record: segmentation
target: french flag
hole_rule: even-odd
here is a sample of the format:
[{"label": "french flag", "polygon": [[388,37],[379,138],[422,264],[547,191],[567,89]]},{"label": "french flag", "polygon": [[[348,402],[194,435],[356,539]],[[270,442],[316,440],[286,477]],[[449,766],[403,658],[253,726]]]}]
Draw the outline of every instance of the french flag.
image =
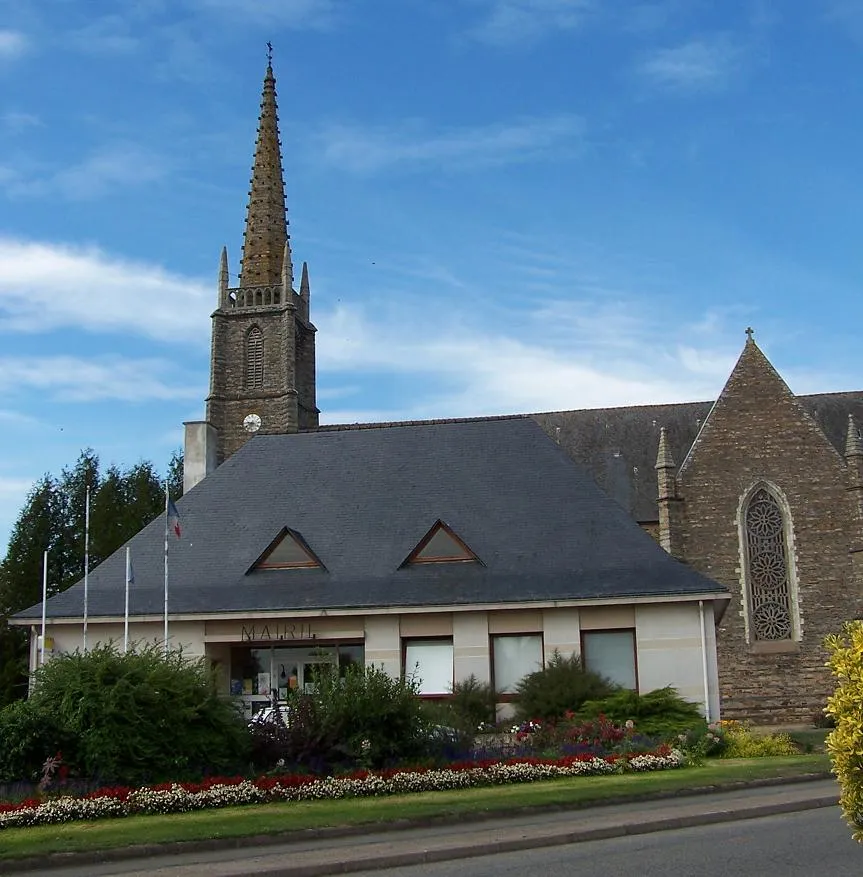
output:
[{"label": "french flag", "polygon": [[181,530],[180,515],[174,502],[169,497],[167,508],[167,519],[168,527],[172,529],[178,539],[181,539]]}]

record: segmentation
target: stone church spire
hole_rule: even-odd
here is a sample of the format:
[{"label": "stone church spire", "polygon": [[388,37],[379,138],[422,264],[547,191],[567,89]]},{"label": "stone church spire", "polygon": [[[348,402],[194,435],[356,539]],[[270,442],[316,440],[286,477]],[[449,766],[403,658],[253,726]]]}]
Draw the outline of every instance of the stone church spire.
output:
[{"label": "stone church spire", "polygon": [[[294,275],[285,206],[282,161],[278,129],[275,82],[269,50],[261,101],[238,287],[230,287],[227,253],[222,251],[218,283],[218,308],[213,312],[209,394],[206,401],[206,419],[186,446],[193,452],[197,435],[206,452],[197,456],[210,459],[209,445],[215,443],[215,465],[221,464],[255,434],[272,435],[317,429],[319,412],[316,405],[315,368],[315,328],[309,317],[308,274],[302,282],[303,295],[293,290]],[[209,472],[209,463],[197,468]]]},{"label": "stone church spire", "polygon": [[284,258],[288,259],[287,274],[292,278],[292,270],[279,133],[275,80],[272,67],[271,48],[268,44],[268,61],[263,86],[253,167],[249,193],[239,284],[240,288],[259,285],[276,286],[282,282]]}]

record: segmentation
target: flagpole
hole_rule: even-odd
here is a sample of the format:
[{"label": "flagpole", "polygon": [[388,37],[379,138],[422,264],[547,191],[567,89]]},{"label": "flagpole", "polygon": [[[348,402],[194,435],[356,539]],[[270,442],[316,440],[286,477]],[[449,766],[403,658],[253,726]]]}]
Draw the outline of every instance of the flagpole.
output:
[{"label": "flagpole", "polygon": [[88,596],[89,562],[89,538],[90,516],[90,486],[87,484],[86,491],[85,501],[84,568],[84,599],[83,622],[83,650],[85,654],[88,649]]},{"label": "flagpole", "polygon": [[123,648],[124,654],[128,652],[129,623],[129,594],[130,586],[131,566],[130,547],[126,546],[126,564],[125,587],[124,627],[124,646]]},{"label": "flagpole", "polygon": [[48,552],[46,549],[43,554],[43,572],[42,595],[41,641],[40,650],[40,665],[45,664],[46,615],[47,588],[48,570]]},{"label": "flagpole", "polygon": [[167,658],[168,652],[168,605],[169,583],[169,567],[168,563],[169,549],[168,528],[169,530],[169,505],[170,501],[169,492],[169,483],[166,478],[165,487],[165,517],[164,540],[164,653]]}]

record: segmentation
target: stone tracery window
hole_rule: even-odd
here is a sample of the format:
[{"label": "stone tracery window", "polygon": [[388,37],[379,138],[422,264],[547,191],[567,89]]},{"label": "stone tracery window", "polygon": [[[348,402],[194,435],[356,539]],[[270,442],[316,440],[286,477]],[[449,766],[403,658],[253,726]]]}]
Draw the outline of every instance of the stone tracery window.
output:
[{"label": "stone tracery window", "polygon": [[262,388],[263,384],[263,333],[259,327],[254,326],[248,331],[246,342],[246,389]]},{"label": "stone tracery window", "polygon": [[754,492],[745,508],[743,534],[746,550],[746,572],[750,639],[757,641],[778,641],[793,639],[795,630],[791,575],[789,567],[785,515],[776,497],[763,486]]}]

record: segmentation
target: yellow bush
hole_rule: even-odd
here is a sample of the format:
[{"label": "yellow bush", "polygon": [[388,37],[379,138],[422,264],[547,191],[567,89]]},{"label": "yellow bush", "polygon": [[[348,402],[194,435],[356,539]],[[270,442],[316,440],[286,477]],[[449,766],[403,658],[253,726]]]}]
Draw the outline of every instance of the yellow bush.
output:
[{"label": "yellow bush", "polygon": [[833,694],[828,700],[825,712],[833,718],[835,726],[826,739],[826,746],[831,758],[833,772],[837,777],[841,790],[840,802],[844,818],[852,828],[854,839],[863,844],[863,621],[846,623],[842,634],[828,636],[824,642],[830,656],[827,664],[836,678],[837,686]]},{"label": "yellow bush", "polygon": [[753,734],[748,726],[737,722],[730,721],[721,723],[726,746],[722,754],[722,758],[748,758],[793,755],[799,754],[799,749],[788,734],[783,733],[760,735]]}]

